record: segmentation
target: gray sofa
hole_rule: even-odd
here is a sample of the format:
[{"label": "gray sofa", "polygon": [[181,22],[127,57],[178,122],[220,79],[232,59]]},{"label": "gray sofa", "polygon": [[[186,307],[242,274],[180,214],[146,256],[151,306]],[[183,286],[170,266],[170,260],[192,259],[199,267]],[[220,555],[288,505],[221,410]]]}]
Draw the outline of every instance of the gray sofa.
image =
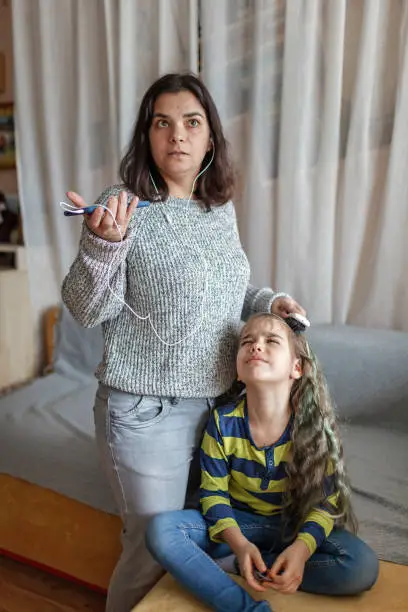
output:
[{"label": "gray sofa", "polygon": [[[354,491],[353,500],[360,526],[360,533],[374,548],[382,559],[408,564],[408,334],[388,331],[339,326],[314,326],[309,333],[311,344],[323,365],[340,416],[346,460]],[[98,463],[93,434],[92,407],[96,386],[92,373],[102,351],[101,329],[82,330],[65,311],[60,327],[54,373],[0,399],[0,471],[51,489],[107,512],[115,511],[113,500]]]},{"label": "gray sofa", "polygon": [[408,334],[394,331],[359,328],[350,326],[316,326],[309,332],[310,342],[323,366],[339,415],[348,470],[353,489],[353,503],[359,521],[360,535],[370,543],[382,559],[408,564]]}]

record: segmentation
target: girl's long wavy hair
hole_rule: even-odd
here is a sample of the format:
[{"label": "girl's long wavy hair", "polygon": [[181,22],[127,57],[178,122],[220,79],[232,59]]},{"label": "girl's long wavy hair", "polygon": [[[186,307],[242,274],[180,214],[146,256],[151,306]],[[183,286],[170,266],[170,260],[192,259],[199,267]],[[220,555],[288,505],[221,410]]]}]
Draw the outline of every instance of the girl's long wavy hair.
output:
[{"label": "girl's long wavy hair", "polygon": [[[351,507],[351,489],[346,472],[343,456],[343,449],[339,433],[334,407],[321,366],[303,334],[294,333],[284,319],[270,313],[263,313],[252,316],[250,321],[260,317],[277,319],[284,324],[288,331],[289,340],[296,358],[300,360],[302,376],[293,383],[290,395],[290,402],[294,418],[292,432],[292,457],[286,468],[288,483],[284,498],[285,504],[283,512],[285,523],[297,532],[308,514],[312,509],[319,506],[326,509],[335,517],[337,525],[346,526],[353,531],[357,531],[357,522]],[[333,488],[337,495],[335,508],[327,501],[332,491],[326,491],[325,477],[329,469],[332,474]]]}]

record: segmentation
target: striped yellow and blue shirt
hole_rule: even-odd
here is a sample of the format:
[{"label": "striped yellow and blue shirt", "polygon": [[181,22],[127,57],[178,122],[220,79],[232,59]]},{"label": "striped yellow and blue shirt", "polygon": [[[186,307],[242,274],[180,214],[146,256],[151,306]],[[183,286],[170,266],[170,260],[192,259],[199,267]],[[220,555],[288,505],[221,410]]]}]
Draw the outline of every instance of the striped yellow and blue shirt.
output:
[{"label": "striped yellow and blue shirt", "polygon": [[[228,527],[238,526],[234,516],[234,508],[256,514],[268,516],[282,513],[283,505],[283,494],[287,485],[286,465],[290,458],[292,442],[291,435],[293,420],[291,419],[279,440],[271,446],[260,448],[255,445],[251,436],[245,399],[241,399],[237,404],[232,404],[213,410],[205,432],[201,448],[201,502],[203,514],[209,526],[209,535],[213,541],[220,541],[217,535]],[[334,519],[327,507],[335,508],[337,494],[333,487],[333,476],[328,472],[324,483],[325,505],[314,508],[307,516],[297,535],[307,546],[312,554],[323,542],[333,529]]]}]

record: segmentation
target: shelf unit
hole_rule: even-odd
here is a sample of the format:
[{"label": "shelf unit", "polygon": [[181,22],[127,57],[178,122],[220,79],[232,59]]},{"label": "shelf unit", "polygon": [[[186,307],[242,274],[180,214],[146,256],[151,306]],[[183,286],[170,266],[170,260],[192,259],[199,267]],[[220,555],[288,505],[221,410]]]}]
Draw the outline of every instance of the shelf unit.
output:
[{"label": "shelf unit", "polygon": [[4,244],[0,243],[0,255],[9,254],[11,262],[7,262],[7,266],[0,266],[0,390],[22,383],[32,378],[35,374],[35,353],[34,330],[30,297],[25,248],[19,245]]}]

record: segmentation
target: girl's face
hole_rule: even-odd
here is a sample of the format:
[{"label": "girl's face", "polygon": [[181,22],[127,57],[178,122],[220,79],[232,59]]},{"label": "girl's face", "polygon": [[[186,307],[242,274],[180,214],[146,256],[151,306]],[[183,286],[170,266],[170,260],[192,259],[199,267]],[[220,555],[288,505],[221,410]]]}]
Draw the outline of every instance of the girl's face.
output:
[{"label": "girl's face", "polygon": [[240,339],[240,344],[237,357],[237,364],[238,378],[246,384],[269,383],[275,384],[286,381],[291,384],[293,380],[300,378],[302,374],[300,360],[295,356],[289,329],[286,324],[272,317],[260,317],[254,319],[244,326]]},{"label": "girl's face", "polygon": [[189,91],[182,91],[178,93],[166,93],[159,96],[156,101],[154,106],[152,123],[149,132],[149,139],[152,156],[156,165],[164,179],[169,179],[176,182],[187,178],[191,179],[191,184],[200,170],[203,159],[212,146],[210,139],[210,130],[205,111],[195,96]]}]

